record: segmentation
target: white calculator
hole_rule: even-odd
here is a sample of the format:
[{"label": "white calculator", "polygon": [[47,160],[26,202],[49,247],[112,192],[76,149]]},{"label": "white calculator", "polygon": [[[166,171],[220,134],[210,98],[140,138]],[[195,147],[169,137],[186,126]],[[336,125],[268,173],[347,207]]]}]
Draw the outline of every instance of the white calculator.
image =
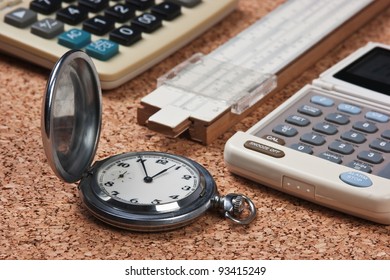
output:
[{"label": "white calculator", "polygon": [[331,208],[382,224],[390,224],[390,46],[377,43],[369,43],[323,73],[309,85],[305,86],[270,114],[256,124],[246,132],[238,132],[229,139],[225,147],[224,156],[228,169],[232,172],[270,187]]},{"label": "white calculator", "polygon": [[99,74],[103,90],[117,87],[154,65],[186,44],[222,19],[236,8],[238,0],[120,0],[113,1],[107,0],[0,0],[0,50],[50,69],[61,56],[70,49],[83,49],[93,60]]}]

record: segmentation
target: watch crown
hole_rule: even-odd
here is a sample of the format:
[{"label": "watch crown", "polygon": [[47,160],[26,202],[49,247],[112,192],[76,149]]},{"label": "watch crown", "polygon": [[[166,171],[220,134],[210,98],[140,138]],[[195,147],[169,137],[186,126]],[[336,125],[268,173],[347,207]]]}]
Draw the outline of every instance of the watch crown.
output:
[{"label": "watch crown", "polygon": [[215,207],[219,209],[226,217],[235,222],[239,224],[245,225],[250,223],[255,218],[256,214],[256,209],[253,202],[249,198],[244,195],[240,194],[229,194],[223,197],[217,196],[214,199],[214,203]]},{"label": "watch crown", "polygon": [[233,207],[233,214],[235,215],[239,215],[244,211],[245,207],[243,196],[239,195],[232,199]]}]

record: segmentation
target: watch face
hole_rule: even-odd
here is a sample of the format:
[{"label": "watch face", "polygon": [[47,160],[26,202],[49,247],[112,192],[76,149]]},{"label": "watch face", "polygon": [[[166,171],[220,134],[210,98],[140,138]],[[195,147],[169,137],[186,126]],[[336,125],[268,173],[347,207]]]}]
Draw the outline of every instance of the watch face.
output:
[{"label": "watch face", "polygon": [[140,153],[131,153],[116,157],[101,166],[97,174],[97,181],[98,185],[102,191],[101,196],[103,199],[108,198],[123,203],[136,206],[150,206],[156,208],[160,211],[167,210],[172,210],[179,207],[179,202],[195,195],[199,196],[202,189],[200,185],[201,177],[199,172],[192,163],[180,157],[169,154],[153,152],[144,152]]}]

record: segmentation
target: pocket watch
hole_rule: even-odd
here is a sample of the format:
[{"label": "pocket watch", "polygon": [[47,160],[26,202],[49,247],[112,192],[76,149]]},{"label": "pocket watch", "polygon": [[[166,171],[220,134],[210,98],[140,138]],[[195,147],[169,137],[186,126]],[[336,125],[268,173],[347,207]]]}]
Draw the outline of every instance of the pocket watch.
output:
[{"label": "pocket watch", "polygon": [[219,195],[214,180],[208,171],[198,163],[186,157],[158,151],[146,151],[130,152],[112,156],[100,161],[92,162],[96,152],[101,127],[102,101],[100,83],[94,64],[88,55],[79,50],[71,50],[64,54],[55,65],[48,79],[42,109],[42,123],[41,127],[44,150],[50,165],[56,175],[65,182],[72,183],[79,181],[78,188],[85,206],[97,218],[104,222],[117,227],[137,231],[161,231],[174,229],[188,224],[196,219],[209,209],[217,209],[226,217],[239,224],[248,224],[255,218],[256,209],[253,203],[247,196],[240,194]]}]

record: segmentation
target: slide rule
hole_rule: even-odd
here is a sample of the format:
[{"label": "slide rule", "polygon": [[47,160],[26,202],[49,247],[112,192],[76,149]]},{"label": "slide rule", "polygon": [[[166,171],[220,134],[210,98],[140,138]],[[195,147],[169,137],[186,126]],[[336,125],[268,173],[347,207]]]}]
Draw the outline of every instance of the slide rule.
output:
[{"label": "slide rule", "polygon": [[141,100],[142,107],[137,112],[138,123],[168,136],[175,137],[187,132],[191,139],[207,145],[259,106],[264,98],[270,93],[282,88],[330,50],[372,18],[390,5],[388,0],[361,0],[357,1],[343,0],[289,0],[208,55],[196,54],[167,73],[158,80],[157,88]]}]

